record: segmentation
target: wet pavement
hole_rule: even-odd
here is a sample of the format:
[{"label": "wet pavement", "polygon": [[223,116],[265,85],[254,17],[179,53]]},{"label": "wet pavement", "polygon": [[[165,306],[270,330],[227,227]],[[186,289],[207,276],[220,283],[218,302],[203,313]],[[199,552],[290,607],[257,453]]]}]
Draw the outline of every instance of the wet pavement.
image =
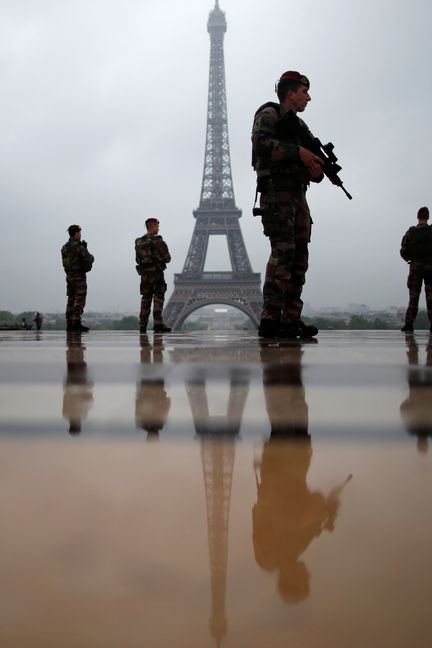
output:
[{"label": "wet pavement", "polygon": [[64,332],[0,332],[0,508],[2,519],[0,645],[10,647],[197,647],[222,645],[226,647],[429,646],[432,627],[431,513],[432,467],[428,444],[432,429],[432,344],[426,332],[407,337],[398,332],[322,332],[316,341],[259,344],[255,335],[245,332],[154,335],[140,336],[134,332],[97,332],[68,338]]}]

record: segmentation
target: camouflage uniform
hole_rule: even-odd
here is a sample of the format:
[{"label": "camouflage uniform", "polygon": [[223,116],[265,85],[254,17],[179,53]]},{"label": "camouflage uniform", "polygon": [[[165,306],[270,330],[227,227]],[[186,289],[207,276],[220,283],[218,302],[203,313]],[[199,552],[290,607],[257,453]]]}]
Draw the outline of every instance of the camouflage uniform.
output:
[{"label": "camouflage uniform", "polygon": [[427,310],[429,320],[432,325],[432,226],[425,224],[419,224],[410,228],[405,234],[402,240],[400,253],[402,258],[411,264],[407,282],[407,286],[409,290],[409,303],[405,317],[405,327],[412,328],[417,315],[419,299],[423,282],[425,287]]},{"label": "camouflage uniform", "polygon": [[67,294],[68,298],[66,310],[66,323],[68,329],[80,327],[81,317],[85,306],[87,290],[86,273],[90,271],[94,261],[94,257],[88,252],[86,243],[71,237],[61,250],[63,266],[66,274]]},{"label": "camouflage uniform", "polygon": [[[280,120],[287,111],[281,106],[269,103],[257,111],[254,121],[252,135],[254,158],[254,166],[257,173],[264,234],[270,238],[271,252],[267,266],[263,291],[264,299],[262,319],[292,323],[300,321],[303,304],[301,296],[308,264],[308,244],[310,240],[312,221],[305,195],[305,191],[310,179],[308,170],[300,160],[298,149],[300,143],[295,136],[288,139],[282,139],[279,134],[278,127]],[[295,118],[301,127],[308,130],[306,124],[296,116]]]},{"label": "camouflage uniform", "polygon": [[153,319],[156,326],[163,324],[162,315],[165,294],[167,287],[164,278],[164,272],[167,263],[171,262],[171,257],[167,246],[161,235],[151,235],[147,233],[143,236],[135,240],[136,264],[137,273],[141,276],[140,288],[140,292],[142,296],[141,302],[140,319],[140,328],[145,330],[147,326],[148,320],[150,314],[152,301],[153,301]]}]

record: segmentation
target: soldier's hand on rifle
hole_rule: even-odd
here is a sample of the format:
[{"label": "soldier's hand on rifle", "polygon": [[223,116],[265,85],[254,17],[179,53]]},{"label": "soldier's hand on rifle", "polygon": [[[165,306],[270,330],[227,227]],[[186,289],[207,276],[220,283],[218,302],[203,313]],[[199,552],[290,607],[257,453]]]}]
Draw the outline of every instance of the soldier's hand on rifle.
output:
[{"label": "soldier's hand on rifle", "polygon": [[303,163],[307,168],[312,178],[315,178],[321,175],[324,163],[322,159],[307,149],[299,145],[298,149],[300,158]]}]

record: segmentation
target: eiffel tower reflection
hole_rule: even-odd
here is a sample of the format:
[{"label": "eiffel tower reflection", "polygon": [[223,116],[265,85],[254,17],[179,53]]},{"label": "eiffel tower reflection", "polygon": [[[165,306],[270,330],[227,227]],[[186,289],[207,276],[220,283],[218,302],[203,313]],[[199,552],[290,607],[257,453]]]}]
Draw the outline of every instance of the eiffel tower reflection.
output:
[{"label": "eiffel tower reflection", "polygon": [[212,611],[209,623],[211,634],[219,647],[227,631],[226,604],[226,582],[228,558],[228,540],[229,520],[232,480],[235,457],[235,443],[239,435],[244,408],[249,389],[250,379],[248,373],[241,369],[233,367],[223,367],[228,372],[229,394],[226,415],[210,415],[207,393],[207,376],[205,368],[198,366],[186,384],[186,389],[194,421],[195,431],[201,442],[201,456],[205,489],[207,517],[211,584],[211,603]]}]

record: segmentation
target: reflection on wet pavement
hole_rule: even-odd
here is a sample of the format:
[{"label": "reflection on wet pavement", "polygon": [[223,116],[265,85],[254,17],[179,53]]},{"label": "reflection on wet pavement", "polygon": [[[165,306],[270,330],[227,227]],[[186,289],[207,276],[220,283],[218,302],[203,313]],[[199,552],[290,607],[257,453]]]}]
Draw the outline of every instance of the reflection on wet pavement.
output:
[{"label": "reflection on wet pavement", "polygon": [[155,334],[151,343],[147,335],[140,335],[141,354],[140,359],[143,370],[137,385],[135,417],[137,427],[141,428],[147,432],[147,440],[158,440],[160,431],[163,429],[170,409],[171,402],[165,389],[165,381],[163,377],[146,377],[145,372],[147,365],[155,364],[163,362],[163,336],[159,334]]},{"label": "reflection on wet pavement", "polygon": [[314,539],[319,537],[324,530],[332,533],[340,502],[340,493],[353,475],[348,476],[343,484],[333,489],[327,497],[317,490],[311,490],[306,481],[313,453],[311,439],[308,430],[308,409],[302,377],[301,359],[303,354],[301,342],[286,348],[263,347],[261,353],[263,365],[263,383],[267,412],[271,428],[270,437],[264,444],[261,456],[255,463],[257,487],[257,501],[252,511],[255,559],[260,567],[267,571],[276,571],[278,575],[277,589],[282,599],[290,603],[297,603],[308,597],[310,592],[310,574],[301,557]]},{"label": "reflection on wet pavement", "polygon": [[429,646],[432,627],[430,602],[432,523],[430,514],[431,456],[425,452],[431,431],[432,352],[429,335],[403,336],[390,333],[329,333],[310,343],[260,344],[253,335],[146,335],[113,333],[73,336],[17,333],[0,335],[0,508],[2,515],[0,634],[1,646],[93,646],[189,646],[306,647]]},{"label": "reflection on wet pavement", "polygon": [[93,402],[93,392],[92,394],[93,383],[89,380],[85,358],[85,347],[83,343],[81,333],[75,332],[67,333],[66,367],[67,367],[66,377],[64,382],[63,415],[69,422],[69,432],[71,435],[80,434],[82,427],[82,420],[86,419]]},{"label": "reflection on wet pavement", "polygon": [[[417,448],[420,453],[426,453],[428,449],[428,439],[432,434],[432,342],[430,337],[420,347],[414,335],[406,335],[407,356],[409,365],[408,372],[408,378],[409,396],[400,406],[401,415],[409,435],[417,436]],[[423,351],[424,359],[419,363],[419,355]]]}]

